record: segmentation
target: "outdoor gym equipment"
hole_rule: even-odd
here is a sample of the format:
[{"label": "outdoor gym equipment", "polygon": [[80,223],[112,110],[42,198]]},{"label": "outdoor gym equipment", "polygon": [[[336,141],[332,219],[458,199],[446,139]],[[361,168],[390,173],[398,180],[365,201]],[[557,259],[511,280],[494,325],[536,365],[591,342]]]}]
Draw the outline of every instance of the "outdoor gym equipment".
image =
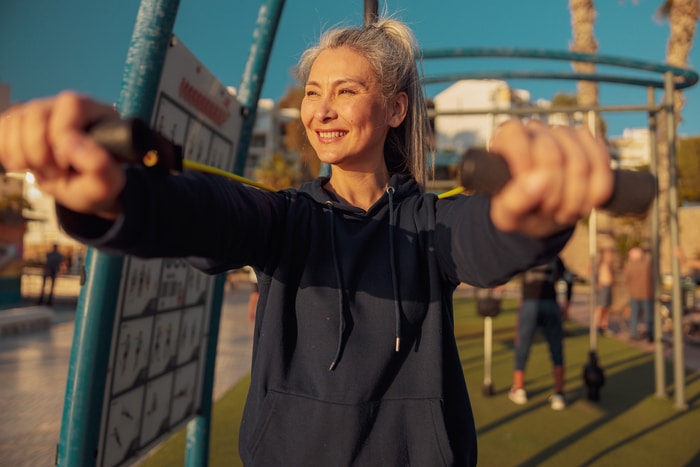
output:
[{"label": "outdoor gym equipment", "polygon": [[490,289],[475,289],[475,294],[477,313],[484,318],[484,378],[482,388],[483,395],[489,397],[494,395],[495,391],[492,376],[492,365],[493,319],[500,314],[502,306],[502,290]]},{"label": "outdoor gym equipment", "polygon": [[[225,275],[208,282],[190,272],[181,261],[145,262],[132,258],[109,255],[90,248],[85,260],[85,281],[79,297],[56,464],[62,466],[120,465],[133,461],[180,426],[187,426],[186,466],[207,466],[212,402],[212,392],[219,320]],[[220,170],[238,175],[243,172],[267,65],[285,0],[262,0],[248,60],[237,94],[233,96],[192,56],[173,34],[179,0],[142,0],[138,13],[125,66],[117,107],[124,119],[140,118],[183,149],[183,166],[215,159]],[[664,105],[654,103],[652,93],[649,105],[629,106],[619,110],[648,112],[653,123],[661,111],[669,124],[668,145],[671,151],[670,180],[675,184],[673,91],[693,86],[699,79],[695,71],[665,65],[593,55],[516,49],[459,49],[423,50],[423,59],[497,56],[506,58],[525,57],[607,64],[662,74],[663,80],[592,74],[517,72],[425,77],[425,84],[466,79],[559,79],[601,81],[664,89]],[[197,341],[198,347],[188,347],[188,357],[199,357],[181,364],[172,358],[160,360],[153,367],[141,360],[147,347],[138,332],[149,333],[154,350],[164,355],[167,340],[184,334],[175,332],[177,318]],[[685,406],[682,355],[676,355],[676,405]],[[159,295],[158,290],[171,290],[156,283],[155,278],[182,285],[186,295]],[[172,158],[159,153],[153,166],[166,170],[169,160],[177,170],[178,153],[172,152]],[[617,111],[608,107],[548,109],[549,113]],[[365,0],[366,23],[377,19],[377,1]],[[677,242],[676,205],[671,205],[671,238]],[[211,136],[204,145],[201,135],[194,137],[184,129],[196,127]],[[114,381],[112,373],[120,371],[131,376],[130,381]],[[674,314],[681,297],[675,280],[673,294]],[[680,342],[680,318],[674,321],[674,341]],[[142,297],[129,296],[129,288],[150,292]],[[657,375],[657,393],[665,391],[661,371]],[[495,109],[492,113],[518,113],[513,109]],[[178,73],[189,70],[192,74],[183,81]],[[136,311],[121,305],[139,302]],[[176,408],[177,412],[162,412],[163,407]],[[197,108],[204,100],[216,104]],[[676,278],[680,275],[676,261],[673,272]],[[176,85],[178,92],[161,90]],[[169,66],[173,59],[185,65]],[[678,202],[672,190],[670,203]],[[114,359],[127,353],[130,359]],[[126,410],[131,406],[141,409],[137,412]],[[179,94],[183,102],[171,98]],[[652,175],[657,160],[652,159]],[[534,114],[547,113],[538,108]],[[180,307],[183,296],[187,306]],[[153,423],[144,423],[149,416]]]}]

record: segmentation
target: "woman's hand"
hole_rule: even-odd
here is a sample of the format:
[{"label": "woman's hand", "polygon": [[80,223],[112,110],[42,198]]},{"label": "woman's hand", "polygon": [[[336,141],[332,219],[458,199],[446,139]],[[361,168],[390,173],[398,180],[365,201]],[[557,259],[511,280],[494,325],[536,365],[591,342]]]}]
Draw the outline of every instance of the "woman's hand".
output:
[{"label": "woman's hand", "polygon": [[525,124],[517,120],[511,120],[500,126],[493,137],[489,150],[502,155],[508,163],[512,179],[492,200],[491,217],[496,227],[503,231],[515,231],[537,237],[543,237],[554,234],[572,226],[580,219],[588,216],[592,209],[603,205],[611,196],[613,189],[613,175],[610,165],[609,153],[602,142],[595,139],[588,130],[565,127],[550,127],[538,121],[531,121]]},{"label": "woman's hand", "polygon": [[35,100],[11,108],[0,115],[0,161],[7,171],[29,171],[33,173],[41,190],[53,197],[59,204],[77,212],[96,215],[114,220],[122,210],[118,199],[125,183],[125,176],[122,164],[116,161],[85,132],[85,128],[94,122],[120,118],[112,107],[71,92],[64,92],[54,97]]}]

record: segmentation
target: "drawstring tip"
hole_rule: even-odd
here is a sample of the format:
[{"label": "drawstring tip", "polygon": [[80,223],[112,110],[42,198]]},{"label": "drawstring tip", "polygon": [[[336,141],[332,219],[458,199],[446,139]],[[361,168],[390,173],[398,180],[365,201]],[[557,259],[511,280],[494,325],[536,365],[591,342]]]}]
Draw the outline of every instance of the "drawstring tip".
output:
[{"label": "drawstring tip", "polygon": [[395,351],[398,352],[399,352],[400,348],[400,337],[397,336],[396,338],[395,345]]},{"label": "drawstring tip", "polygon": [[328,371],[333,371],[335,368],[337,364],[336,360],[335,362],[334,360],[330,365]]}]

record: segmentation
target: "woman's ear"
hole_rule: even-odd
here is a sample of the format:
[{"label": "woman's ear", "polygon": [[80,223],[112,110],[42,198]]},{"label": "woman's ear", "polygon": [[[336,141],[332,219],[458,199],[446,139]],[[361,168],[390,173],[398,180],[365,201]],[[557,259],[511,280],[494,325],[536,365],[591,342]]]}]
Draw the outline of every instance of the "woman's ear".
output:
[{"label": "woman's ear", "polygon": [[388,113],[388,123],[391,128],[398,128],[404,120],[406,116],[408,108],[408,96],[406,92],[402,91],[395,95],[389,104]]}]

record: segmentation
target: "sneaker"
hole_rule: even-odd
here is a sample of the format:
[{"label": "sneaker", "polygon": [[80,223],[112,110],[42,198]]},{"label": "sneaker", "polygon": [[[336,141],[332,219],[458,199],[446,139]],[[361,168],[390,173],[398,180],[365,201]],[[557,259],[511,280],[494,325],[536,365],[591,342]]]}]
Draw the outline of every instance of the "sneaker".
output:
[{"label": "sneaker", "polygon": [[526,391],[522,388],[511,388],[508,395],[509,399],[515,403],[519,405],[523,405],[527,403],[527,396]]},{"label": "sneaker", "polygon": [[566,403],[564,395],[559,393],[556,393],[549,397],[549,401],[552,409],[558,411],[562,410],[566,407]]}]

